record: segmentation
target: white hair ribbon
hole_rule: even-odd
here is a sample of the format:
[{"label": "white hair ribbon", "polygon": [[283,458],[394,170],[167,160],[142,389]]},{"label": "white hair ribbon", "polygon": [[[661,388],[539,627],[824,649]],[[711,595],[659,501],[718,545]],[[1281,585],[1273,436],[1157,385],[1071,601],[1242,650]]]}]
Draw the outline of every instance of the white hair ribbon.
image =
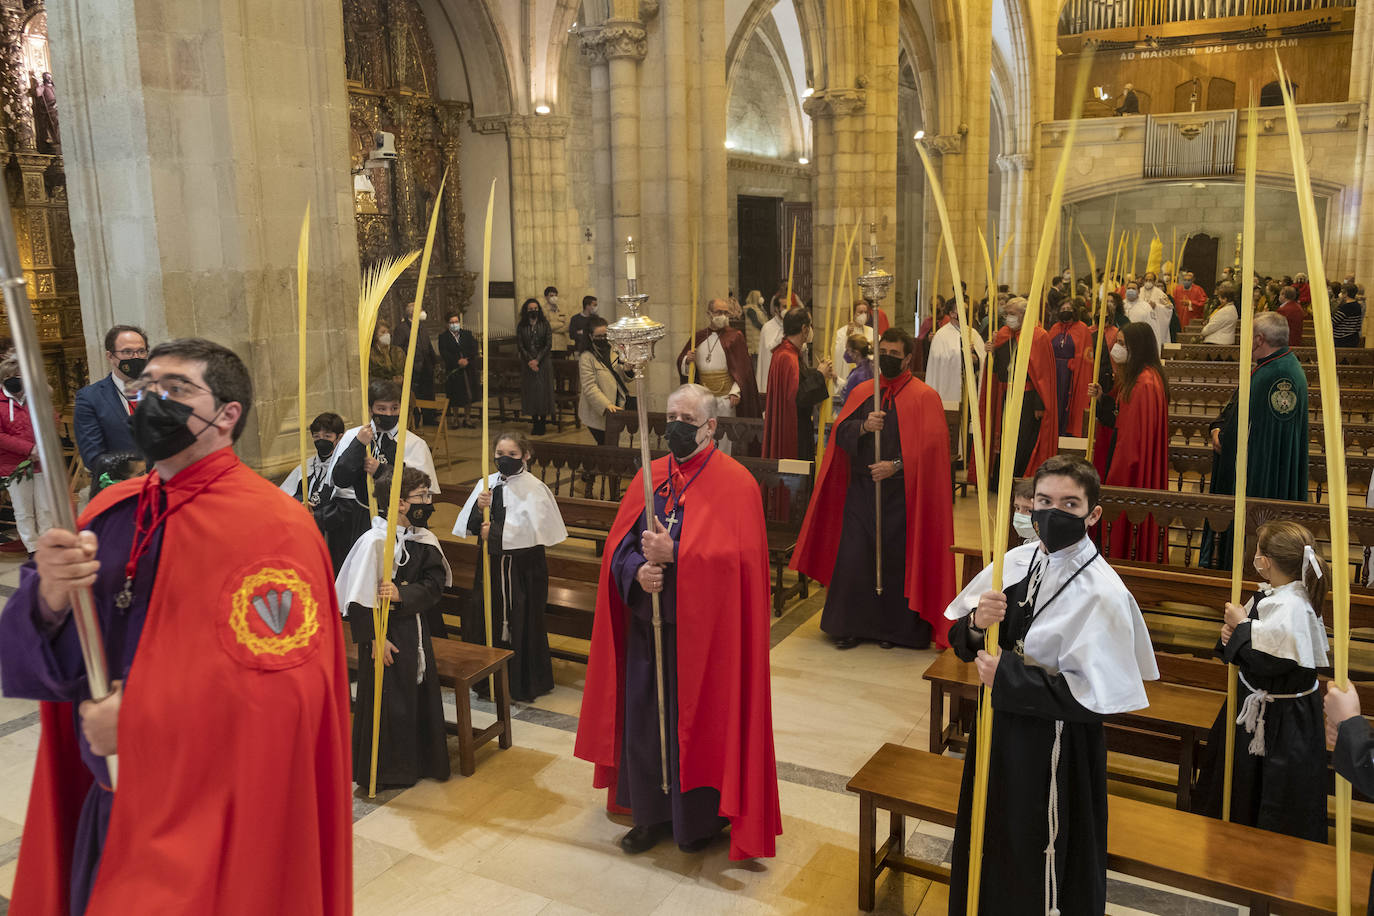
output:
[{"label": "white hair ribbon", "polygon": [[1318,579],[1322,578],[1323,574],[1314,549],[1311,545],[1304,545],[1303,560],[1304,565],[1310,568]]}]

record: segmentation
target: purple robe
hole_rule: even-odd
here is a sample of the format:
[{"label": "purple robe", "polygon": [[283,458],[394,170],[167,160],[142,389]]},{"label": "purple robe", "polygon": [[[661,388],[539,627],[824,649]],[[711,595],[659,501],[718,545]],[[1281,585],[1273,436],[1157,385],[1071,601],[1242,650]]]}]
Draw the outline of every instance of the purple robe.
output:
[{"label": "purple robe", "polygon": [[[81,731],[77,703],[90,698],[79,641],[70,614],[54,627],[39,612],[38,576],[32,560],[22,567],[20,584],[0,615],[0,686],[5,696],[43,701],[72,703],[75,729],[83,761],[95,779],[82,808],[74,847],[71,882],[71,912],[76,916],[84,911],[96,878],[113,800],[105,759],[92,753]],[[139,561],[130,608],[120,610],[114,601],[122,589],[134,534],[137,498],[132,496],[98,515],[88,527],[98,538],[97,558],[101,565],[92,593],[103,636],[110,679],[128,681],[153,586],[162,539],[161,526],[154,534],[150,548]]]},{"label": "purple robe", "polygon": [[[627,631],[624,714],[624,730],[615,803],[631,809],[637,827],[672,822],[674,840],[681,846],[710,837],[729,821],[719,816],[720,793],[713,787],[699,787],[682,793],[679,773],[676,652],[676,564],[666,567],[660,601],[663,628],[664,680],[670,795],[662,792],[651,596],[640,587],[634,576],[645,561],[640,549],[645,526],[642,515],[616,548],[612,557],[612,577],[630,613]],[[675,508],[678,521],[669,528],[676,553],[685,516],[685,504]],[[654,497],[655,515],[667,525],[665,509],[667,498],[666,487],[661,487]]]},{"label": "purple robe", "polygon": [[1051,342],[1055,358],[1056,390],[1059,394],[1058,417],[1059,415],[1059,430],[1065,430],[1068,426],[1072,384],[1072,366],[1076,353],[1075,340],[1069,333],[1062,333],[1052,337]]}]

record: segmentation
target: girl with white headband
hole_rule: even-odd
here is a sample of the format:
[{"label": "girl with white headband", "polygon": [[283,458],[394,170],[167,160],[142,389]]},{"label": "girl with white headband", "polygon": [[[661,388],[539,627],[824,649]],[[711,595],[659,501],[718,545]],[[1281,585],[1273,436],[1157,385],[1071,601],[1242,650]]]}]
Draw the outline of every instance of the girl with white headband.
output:
[{"label": "girl with white headband", "polygon": [[[1291,521],[1275,521],[1260,525],[1253,567],[1264,582],[1246,606],[1227,604],[1217,652],[1223,659],[1238,666],[1238,700],[1232,787],[1231,819],[1235,822],[1325,843],[1327,836],[1327,759],[1322,704],[1316,671],[1329,665],[1326,629],[1318,612],[1328,591],[1328,567],[1316,552],[1312,532]],[[1209,735],[1198,798],[1201,812],[1218,817],[1222,808],[1226,714],[1224,707]]]}]

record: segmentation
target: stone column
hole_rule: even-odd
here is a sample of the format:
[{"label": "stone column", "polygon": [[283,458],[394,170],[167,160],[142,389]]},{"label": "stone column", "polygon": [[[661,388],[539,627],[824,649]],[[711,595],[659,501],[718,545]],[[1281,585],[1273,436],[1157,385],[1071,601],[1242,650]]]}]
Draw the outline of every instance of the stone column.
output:
[{"label": "stone column", "polygon": [[[565,142],[570,121],[566,116],[511,116],[507,121],[511,160],[515,280],[518,297],[538,296],[548,284],[578,291],[586,286],[586,272],[577,250],[577,211],[572,207],[568,187]],[[575,310],[578,306],[569,294],[564,310]]]},{"label": "stone column", "polygon": [[614,264],[617,250],[613,221],[612,160],[613,156],[610,99],[610,75],[600,28],[586,28],[579,33],[581,51],[590,66],[590,85],[592,97],[592,114],[595,150],[593,170],[596,189],[595,244],[595,265],[591,283],[598,297],[600,313],[610,318],[615,315],[616,276]]},{"label": "stone column", "polygon": [[181,0],[68,0],[48,10],[56,82],[63,90],[63,144],[83,316],[93,364],[99,366],[102,331],[117,321],[143,324],[154,342],[181,336],[205,336],[232,348],[245,359],[254,377],[256,401],[237,450],[250,464],[266,472],[280,471],[295,461],[300,414],[297,402],[296,251],[302,211],[311,202],[309,411],[337,409],[352,417],[357,398],[356,311],[358,264],[352,203],[341,6],[311,5],[288,17],[266,0],[185,2]]},{"label": "stone column", "polygon": [[624,275],[625,262],[620,255],[627,237],[641,237],[640,167],[639,163],[640,131],[639,65],[647,51],[646,32],[638,20],[608,19],[601,29],[603,52],[608,62],[611,140],[613,179],[612,189],[613,237],[613,275],[617,290]]}]

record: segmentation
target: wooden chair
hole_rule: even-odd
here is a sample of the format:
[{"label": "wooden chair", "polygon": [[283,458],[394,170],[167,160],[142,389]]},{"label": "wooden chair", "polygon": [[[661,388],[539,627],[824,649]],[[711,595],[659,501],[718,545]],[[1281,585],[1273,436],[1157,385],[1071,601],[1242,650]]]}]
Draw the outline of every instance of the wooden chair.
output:
[{"label": "wooden chair", "polygon": [[[435,435],[435,442],[431,443],[431,451],[437,457],[441,447],[446,459],[449,455],[448,428],[448,408],[449,400],[446,394],[438,394],[432,399],[414,399],[413,406],[416,411],[431,410],[438,412],[439,419]],[[424,429],[421,425],[416,429]]]}]

